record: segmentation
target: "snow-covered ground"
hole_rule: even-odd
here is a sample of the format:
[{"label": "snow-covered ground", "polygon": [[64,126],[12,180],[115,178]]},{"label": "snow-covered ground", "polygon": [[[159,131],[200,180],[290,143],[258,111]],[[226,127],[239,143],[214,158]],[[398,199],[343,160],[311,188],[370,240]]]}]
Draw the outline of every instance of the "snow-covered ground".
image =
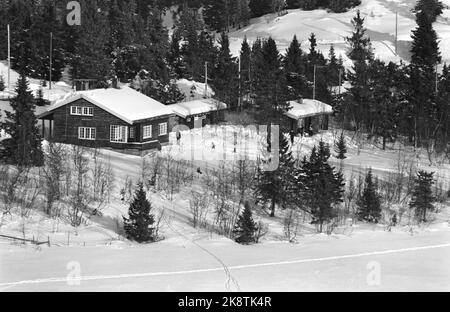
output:
[{"label": "snow-covered ground", "polygon": [[[30,78],[28,79],[29,85],[29,90],[31,90],[35,96],[37,96],[37,92],[41,87],[43,91],[43,96],[45,100],[51,101],[58,100],[66,94],[71,91],[72,87],[62,81],[58,82],[53,82],[51,90],[49,87],[49,81],[46,82],[47,87],[42,87],[42,81],[36,79]],[[7,79],[8,75],[8,67],[6,61],[0,61],[0,75],[2,75],[5,82],[6,89],[8,87],[8,83]],[[19,75],[16,71],[12,70],[10,72],[10,92],[14,92],[15,87],[19,77]]]},{"label": "snow-covered ground", "polygon": [[44,247],[40,249],[0,246],[0,291],[185,291],[406,291],[450,291],[450,270],[448,263],[450,252],[450,232],[448,228],[440,230],[430,230],[412,235],[407,232],[375,232],[355,233],[350,236],[320,236],[302,239],[300,245],[276,242],[251,246],[241,246],[226,239],[202,235],[182,236],[148,246],[135,246],[123,243],[91,247]]},{"label": "snow-covered ground", "polygon": [[[270,219],[264,211],[256,211],[255,219],[269,224],[270,231],[260,244],[252,246],[241,246],[230,240],[191,226],[189,206],[190,191],[200,187],[201,176],[195,177],[192,185],[185,188],[171,200],[162,192],[149,192],[156,213],[165,212],[161,232],[166,239],[155,244],[139,245],[126,241],[117,234],[117,220],[127,213],[127,206],[120,202],[119,190],[127,176],[137,181],[141,174],[142,158],[104,150],[103,157],[111,162],[117,181],[112,201],[103,212],[103,217],[93,217],[88,223],[75,230],[60,220],[49,219],[35,210],[25,221],[26,237],[44,241],[50,239],[52,247],[44,245],[37,249],[31,246],[13,245],[7,240],[0,240],[0,290],[9,291],[59,290],[68,291],[104,290],[115,291],[223,291],[288,291],[335,290],[375,291],[398,290],[450,290],[450,270],[446,264],[450,253],[450,208],[444,205],[439,213],[430,216],[431,223],[425,226],[409,226],[406,221],[388,233],[385,225],[345,224],[338,227],[333,235],[316,234],[313,227],[306,223],[302,224],[296,244],[287,243],[283,236],[283,212],[277,212],[277,218]],[[195,159],[195,165],[204,170],[218,166],[224,149],[229,156],[233,156],[234,126],[215,127],[192,130],[193,141],[189,132],[182,132],[181,145],[177,145],[175,135],[171,134],[171,146],[164,147],[163,154],[168,153],[175,158],[188,159],[194,155],[205,155],[205,159]],[[364,172],[370,166],[380,176],[395,169],[398,152],[393,149],[382,151],[369,143],[359,148],[348,136],[349,157],[344,163],[345,174]],[[313,138],[297,138],[292,150],[295,156],[305,155],[321,139],[332,144],[337,134],[329,131]],[[0,234],[22,237],[24,220],[15,214],[6,216],[0,229]],[[434,164],[430,166],[427,157],[404,152],[416,157],[418,166],[439,172],[446,180],[450,177],[450,164]],[[255,154],[259,137],[248,130],[247,134],[249,155]],[[77,276],[78,268],[81,275],[81,284],[75,287],[70,277]],[[267,276],[271,276],[271,283],[267,283]],[[210,147],[214,141],[216,149]]]},{"label": "snow-covered ground", "polygon": [[[409,56],[411,37],[411,31],[416,28],[415,17],[411,11],[417,0],[362,0],[362,4],[346,13],[329,13],[324,10],[305,11],[301,10],[289,10],[288,14],[281,16],[270,14],[251,20],[250,25],[239,30],[230,32],[231,51],[236,55],[240,49],[242,41],[245,35],[250,42],[258,38],[265,38],[271,36],[277,41],[279,49],[284,53],[295,34],[301,42],[303,49],[309,49],[308,37],[315,32],[319,49],[326,55],[332,43],[335,47],[337,55],[341,54],[346,62],[347,67],[352,64],[346,57],[346,49],[345,38],[351,34],[352,30],[351,19],[355,16],[356,10],[360,10],[362,15],[366,18],[365,24],[368,30],[368,34],[371,38],[374,50],[376,56],[386,61],[409,60]],[[443,61],[448,63],[450,59],[450,9],[445,9],[443,14],[434,25],[436,31],[440,40],[440,45]],[[398,12],[398,55],[395,54],[395,28],[396,12]],[[444,0],[445,5],[450,6],[450,0]]]},{"label": "snow-covered ground", "polygon": [[188,101],[200,99],[206,96],[207,97],[212,97],[214,96],[214,92],[209,85],[205,87],[205,83],[202,83],[185,79],[181,79],[177,80],[177,85],[180,90],[185,96],[185,100]]}]

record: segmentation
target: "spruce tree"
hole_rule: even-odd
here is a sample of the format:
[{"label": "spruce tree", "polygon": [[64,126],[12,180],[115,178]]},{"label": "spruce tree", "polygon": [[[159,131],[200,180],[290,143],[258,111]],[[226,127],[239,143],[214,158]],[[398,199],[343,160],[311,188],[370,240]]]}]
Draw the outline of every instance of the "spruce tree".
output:
[{"label": "spruce tree", "polygon": [[6,111],[5,131],[12,136],[6,147],[10,162],[19,166],[43,166],[42,140],[37,125],[37,119],[35,115],[35,100],[31,92],[28,87],[28,80],[23,72],[18,79],[16,90],[17,95],[9,101],[13,112]]},{"label": "spruce tree", "polygon": [[437,111],[437,115],[440,120],[442,120],[441,134],[440,135],[436,145],[438,148],[437,152],[450,152],[450,146],[447,146],[447,144],[450,140],[450,68],[444,63],[442,74],[440,75],[438,87]]},{"label": "spruce tree", "polygon": [[310,213],[313,219],[312,223],[318,225],[319,232],[323,232],[323,225],[329,222],[336,217],[336,213],[335,206],[343,201],[343,196],[345,183],[341,171],[335,171],[335,168],[329,165],[328,161],[330,157],[330,151],[328,145],[321,141],[318,147],[314,147],[309,158],[304,160],[300,169],[296,174],[295,185],[295,189],[301,196],[299,206]]},{"label": "spruce tree", "polygon": [[441,62],[441,58],[437,39],[437,35],[429,18],[424,12],[420,11],[417,15],[417,22],[418,26],[413,32],[412,38],[413,40],[411,52],[412,52],[409,74],[410,78],[410,89],[408,95],[408,100],[410,107],[411,121],[410,128],[413,132],[409,136],[414,136],[416,146],[430,144],[429,141],[436,139],[435,135],[440,132],[441,123],[439,121],[437,114],[437,102],[435,88],[436,68],[437,64]]},{"label": "spruce tree", "polygon": [[49,43],[50,37],[50,33],[52,33],[52,81],[59,81],[66,64],[66,59],[68,55],[64,49],[64,40],[61,22],[58,18],[58,5],[53,0],[42,0],[32,20],[33,25],[31,31],[32,40],[35,42],[34,51],[38,63],[32,64],[36,69],[32,77],[44,80],[50,80],[49,70],[50,66]]},{"label": "spruce tree", "polygon": [[329,89],[329,85],[327,75],[326,60],[324,56],[321,52],[317,50],[317,41],[316,37],[314,33],[312,33],[309,38],[310,46],[309,53],[307,57],[306,75],[311,85],[308,96],[310,98],[312,98],[314,94],[313,95],[314,79],[315,81],[315,93],[316,99],[327,103],[331,103],[331,94]]},{"label": "spruce tree", "polygon": [[250,100],[250,94],[251,72],[251,49],[248,42],[245,36],[243,42],[241,46],[240,57],[240,67],[241,71],[240,76],[240,82],[241,92],[240,96],[244,98],[244,101],[249,102]]},{"label": "spruce tree", "polygon": [[3,75],[0,75],[0,91],[4,91],[5,89],[5,84],[4,80]]},{"label": "spruce tree", "polygon": [[251,17],[251,11],[249,5],[249,0],[240,0],[240,7],[241,5],[240,12],[240,20],[243,26],[247,26]]},{"label": "spruce tree", "polygon": [[381,207],[380,198],[375,185],[371,168],[365,178],[365,184],[363,192],[360,198],[357,203],[358,209],[357,215],[359,220],[372,223],[378,223],[381,218]]},{"label": "spruce tree", "polygon": [[227,1],[223,0],[205,0],[204,3],[203,15],[205,23],[209,26],[211,30],[221,32],[227,30],[228,26],[229,18],[229,6],[227,5]]},{"label": "spruce tree", "polygon": [[250,244],[255,242],[255,235],[257,231],[257,225],[254,221],[252,215],[252,210],[249,203],[247,201],[244,206],[244,209],[242,213],[239,217],[234,228],[233,233],[236,242],[240,244]]},{"label": "spruce tree", "polygon": [[438,0],[419,0],[414,8],[413,12],[417,14],[418,13],[424,13],[428,20],[432,23],[436,22],[438,16],[440,16],[443,12],[444,6],[442,2]]},{"label": "spruce tree", "polygon": [[337,57],[335,53],[335,50],[333,45],[331,45],[329,52],[328,58],[327,69],[327,79],[329,82],[330,86],[338,86],[339,84],[339,80],[340,70],[342,70],[342,68]]},{"label": "spruce tree", "polygon": [[231,54],[229,46],[229,41],[228,37],[226,33],[222,33],[221,37],[219,41],[220,46],[219,50],[217,63],[214,70],[214,81],[213,83],[217,92],[216,91],[217,98],[229,105],[231,109],[237,109],[238,89],[238,67],[235,59]]},{"label": "spruce tree", "polygon": [[71,72],[72,78],[79,79],[95,79],[100,82],[106,82],[111,72],[111,59],[107,52],[109,33],[109,27],[106,13],[101,10],[97,4],[97,2],[84,0],[82,4],[82,25],[76,30],[78,39],[75,44],[74,53],[71,58]]},{"label": "spruce tree", "polygon": [[347,42],[350,46],[350,50],[348,54],[349,58],[354,62],[352,71],[348,73],[348,79],[351,83],[351,87],[344,99],[345,107],[341,109],[342,114],[341,118],[349,118],[355,128],[360,129],[365,126],[368,128],[370,127],[366,124],[369,116],[370,106],[373,100],[370,72],[370,64],[373,60],[373,56],[370,39],[366,34],[366,29],[364,26],[364,20],[358,11],[356,16],[351,20],[354,27],[354,31],[351,36],[347,38]]},{"label": "spruce tree", "polygon": [[396,64],[391,62],[387,65],[377,59],[372,65],[373,96],[374,100],[370,111],[369,118],[374,135],[382,138],[382,146],[384,151],[386,148],[386,144],[388,140],[394,141],[396,139],[400,125],[401,116],[406,93],[404,84],[406,75],[401,67]]},{"label": "spruce tree", "polygon": [[370,38],[366,34],[367,29],[364,26],[365,18],[362,18],[359,9],[356,15],[351,22],[354,30],[351,36],[346,38],[346,40],[350,46],[350,50],[348,54],[350,59],[357,63],[362,63],[367,61],[373,59],[373,55]]},{"label": "spruce tree", "polygon": [[41,107],[49,104],[49,102],[48,101],[44,99],[44,95],[43,90],[42,88],[39,88],[37,92],[37,96],[35,101],[36,105]]},{"label": "spruce tree", "polygon": [[255,91],[257,110],[256,118],[260,125],[266,124],[269,128],[273,124],[280,124],[284,113],[289,109],[289,105],[287,101],[287,86],[285,77],[282,70],[281,61],[281,57],[275,42],[271,37],[263,42],[260,56],[256,56],[256,62],[255,67],[258,67],[254,72],[253,70],[255,82]]},{"label": "spruce tree", "polygon": [[108,19],[110,31],[110,40],[109,44],[112,51],[117,48],[121,48],[129,45],[135,42],[136,35],[133,23],[137,19],[136,12],[137,7],[134,0],[113,0],[109,2]]},{"label": "spruce tree", "polygon": [[176,79],[181,79],[183,75],[182,64],[182,58],[180,48],[180,42],[181,38],[180,37],[179,32],[174,32],[171,37],[167,59],[168,62],[172,72],[175,76]]},{"label": "spruce tree", "polygon": [[33,39],[32,28],[33,30],[32,14],[29,10],[31,9],[25,9],[22,14],[26,14],[21,18],[23,18],[23,22],[20,29],[12,32],[12,36],[17,39],[12,43],[11,49],[12,55],[15,55],[15,57],[12,64],[12,68],[17,70],[23,73],[28,76],[36,76],[36,69],[41,66],[39,57],[35,53],[36,47],[36,43]]},{"label": "spruce tree", "polygon": [[258,173],[256,179],[256,183],[255,196],[258,202],[265,204],[269,203],[270,207],[271,217],[275,217],[275,212],[277,205],[283,208],[287,208],[290,203],[290,193],[292,189],[292,173],[294,165],[294,162],[288,141],[284,135],[280,133],[279,142],[279,150],[274,152],[279,152],[279,165],[275,170],[269,171],[264,171],[258,168]]},{"label": "spruce tree", "polygon": [[340,136],[338,141],[335,142],[335,146],[336,158],[342,160],[346,159],[347,149],[346,141],[345,139],[344,132],[342,132]]},{"label": "spruce tree", "polygon": [[416,218],[420,222],[427,222],[427,212],[434,209],[433,203],[435,200],[431,188],[434,183],[434,173],[430,173],[425,171],[419,171],[415,180],[415,184],[412,195],[412,199],[410,203],[410,208],[414,209]]},{"label": "spruce tree", "polygon": [[262,65],[264,63],[262,51],[262,40],[258,37],[253,43],[251,48],[251,52],[250,71],[251,72],[249,86],[249,90],[251,98],[252,103],[256,109],[257,103],[258,92],[261,87],[261,78],[264,74],[264,71]]},{"label": "spruce tree", "polygon": [[183,10],[182,14],[177,22],[175,31],[178,32],[183,43],[181,47],[182,65],[184,78],[199,81],[204,81],[205,66],[205,62],[208,62],[208,69],[215,64],[216,49],[214,45],[214,38],[207,32],[203,30],[204,26],[201,19],[197,15],[196,13],[190,10]]},{"label": "spruce tree", "polygon": [[272,1],[274,0],[250,0],[249,3],[249,7],[254,17],[259,17],[265,14],[273,12],[273,8]]},{"label": "spruce tree", "polygon": [[123,217],[124,225],[124,229],[128,239],[133,240],[139,243],[153,242],[156,240],[154,228],[153,226],[155,221],[154,217],[151,213],[151,204],[147,198],[144,188],[142,183],[139,183],[137,187],[133,201],[130,205],[129,210],[129,218]]},{"label": "spruce tree", "polygon": [[296,100],[307,95],[309,86],[305,74],[307,63],[306,56],[304,56],[299,42],[295,35],[289,46],[283,59],[283,68],[285,73],[288,86],[292,91],[290,92],[293,96],[292,100]]}]

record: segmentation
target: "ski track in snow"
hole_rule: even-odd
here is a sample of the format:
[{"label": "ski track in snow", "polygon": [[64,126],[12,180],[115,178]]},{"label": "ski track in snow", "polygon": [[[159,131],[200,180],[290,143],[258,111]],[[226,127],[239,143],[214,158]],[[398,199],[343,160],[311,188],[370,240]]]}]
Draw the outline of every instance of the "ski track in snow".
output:
[{"label": "ski track in snow", "polygon": [[[266,263],[232,266],[228,267],[228,270],[241,270],[264,267],[288,265],[339,260],[392,254],[435,249],[450,248],[450,243],[445,244],[417,247],[362,253],[338,256],[334,256],[318,258]],[[218,268],[190,270],[167,272],[159,272],[143,273],[110,275],[88,276],[81,276],[77,281],[84,281],[107,280],[116,279],[139,278],[165,276],[182,275],[217,272],[225,270],[223,266]],[[15,282],[0,283],[1,291],[17,286],[33,284],[58,283],[63,283],[69,280],[65,277],[63,278],[52,278],[31,280],[27,280]]]}]

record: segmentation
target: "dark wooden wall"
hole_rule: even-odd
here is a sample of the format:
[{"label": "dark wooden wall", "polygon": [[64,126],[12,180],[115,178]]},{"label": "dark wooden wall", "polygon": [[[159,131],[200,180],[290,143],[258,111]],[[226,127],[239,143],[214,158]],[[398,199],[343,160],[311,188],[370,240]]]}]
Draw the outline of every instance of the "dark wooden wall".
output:
[{"label": "dark wooden wall", "polygon": [[[158,147],[158,142],[151,141],[158,141],[163,144],[169,142],[169,135],[162,136],[158,136],[159,127],[159,123],[168,122],[168,131],[170,131],[169,124],[169,116],[164,116],[159,118],[144,120],[135,125],[136,131],[136,139],[128,142],[144,142],[149,143],[142,146],[119,143],[114,143],[110,142],[110,125],[125,126],[131,126],[126,122],[104,110],[83,99],[80,99],[71,103],[61,107],[53,111],[54,124],[53,129],[53,141],[61,143],[79,145],[89,147],[107,147],[120,149],[133,148],[146,149]],[[96,128],[96,141],[78,139],[78,127],[92,127]],[[94,107],[94,117],[70,115],[70,106]],[[142,139],[143,135],[142,127],[148,125],[153,125],[153,138],[145,140]]]}]

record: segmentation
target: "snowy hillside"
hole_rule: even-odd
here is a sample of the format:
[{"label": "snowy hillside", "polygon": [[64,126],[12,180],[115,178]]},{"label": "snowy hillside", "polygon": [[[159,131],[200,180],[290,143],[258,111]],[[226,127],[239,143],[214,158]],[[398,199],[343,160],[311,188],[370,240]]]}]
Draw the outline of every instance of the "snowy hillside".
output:
[{"label": "snowy hillside", "polygon": [[[301,42],[303,49],[308,49],[308,38],[311,33],[315,33],[318,41],[318,49],[327,55],[330,45],[334,45],[338,55],[345,56],[345,39],[352,31],[351,19],[355,16],[356,10],[360,10],[362,15],[366,17],[366,25],[373,44],[375,55],[386,61],[408,60],[411,40],[411,31],[416,28],[415,17],[411,11],[415,4],[416,0],[362,0],[362,5],[345,13],[329,13],[324,10],[305,11],[301,10],[289,10],[289,14],[279,17],[273,14],[250,20],[250,26],[230,33],[231,49],[235,55],[240,49],[242,39],[246,36],[249,41],[270,36],[277,40],[280,51],[285,51],[295,34]],[[434,26],[439,38],[443,62],[450,63],[450,9],[446,9]],[[395,12],[398,12],[398,55],[395,54]],[[450,5],[450,0],[444,0],[445,5]]]},{"label": "snowy hillside", "polygon": [[[142,158],[103,150],[103,158],[111,162],[117,181],[112,201],[103,212],[103,216],[95,216],[75,230],[59,219],[48,219],[41,211],[33,211],[25,224],[20,216],[15,214],[3,218],[1,233],[18,237],[24,235],[43,241],[50,240],[53,247],[21,248],[0,240],[0,291],[47,291],[51,290],[74,291],[313,291],[410,291],[428,290],[449,291],[450,271],[446,263],[450,250],[449,208],[443,208],[440,214],[433,214],[433,221],[425,226],[409,226],[405,215],[401,225],[387,232],[386,225],[353,224],[349,222],[338,227],[334,235],[316,234],[312,225],[304,223],[299,230],[297,243],[290,244],[283,237],[283,211],[275,218],[269,218],[265,211],[257,210],[255,219],[270,224],[270,231],[260,245],[242,246],[228,239],[205,230],[192,228],[189,198],[193,190],[201,190],[202,175],[196,175],[192,184],[184,188],[170,200],[167,192],[148,192],[156,213],[164,210],[161,232],[165,240],[154,244],[140,245],[127,241],[117,233],[117,224],[128,208],[120,199],[118,190],[127,178],[138,179],[141,173]],[[171,139],[172,146],[164,147],[162,154],[187,160],[193,154],[207,153],[209,161],[196,162],[203,172],[217,167],[221,146],[228,147],[228,153],[233,153],[233,127],[227,126],[216,129],[208,127],[203,131],[198,129],[190,133],[184,132],[179,146],[173,133]],[[382,151],[371,145],[358,148],[358,144],[349,139],[349,158],[345,161],[344,170],[347,175],[354,171],[364,170],[364,166],[372,166],[377,175],[384,176],[395,169],[397,152],[393,150]],[[297,139],[293,147],[294,155],[307,153],[321,139],[330,143],[336,138],[334,132],[325,132],[320,137]],[[381,267],[380,282],[371,283],[368,278],[374,264]],[[259,137],[248,133],[250,156],[254,154]],[[80,280],[71,280],[66,277],[69,271],[79,266],[81,273]],[[417,155],[419,167],[437,169],[428,165],[425,155]],[[440,166],[443,177],[449,182],[450,165]],[[270,283],[264,282],[268,274],[273,274],[274,280]],[[213,142],[217,145],[217,151],[210,148]],[[149,161],[154,157],[154,153],[145,159]]]},{"label": "snowy hillside", "polygon": [[[29,89],[33,92],[36,97],[37,95],[37,91],[42,88],[44,97],[45,100],[53,101],[59,99],[72,90],[70,86],[63,82],[54,82],[51,91],[48,86],[48,80],[46,83],[48,87],[42,87],[41,86],[41,81],[37,79],[29,78]],[[7,84],[8,70],[7,61],[0,61],[0,75],[2,75],[7,89]],[[10,71],[11,92],[14,91],[19,75],[14,69]]]}]

